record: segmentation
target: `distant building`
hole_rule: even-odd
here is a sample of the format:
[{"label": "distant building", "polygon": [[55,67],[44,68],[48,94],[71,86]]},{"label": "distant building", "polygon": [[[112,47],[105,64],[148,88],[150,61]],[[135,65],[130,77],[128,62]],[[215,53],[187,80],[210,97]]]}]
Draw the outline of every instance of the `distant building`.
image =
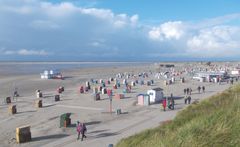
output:
[{"label": "distant building", "polygon": [[198,80],[202,82],[207,81],[209,82],[212,81],[217,78],[218,79],[224,79],[226,77],[227,73],[224,71],[221,71],[217,72],[203,72],[195,73],[194,77],[193,75],[193,79],[194,79]]},{"label": "distant building", "polygon": [[60,71],[56,70],[48,70],[50,71],[46,70],[42,73],[40,73],[41,79],[63,79],[63,77]]},{"label": "distant building", "polygon": [[231,71],[232,76],[233,75],[240,75],[240,69],[238,68],[237,68]]},{"label": "distant building", "polygon": [[171,68],[176,66],[173,64],[161,64],[159,65],[160,67]]},{"label": "distant building", "polygon": [[154,88],[152,89],[147,91],[148,96],[149,94],[150,99],[150,103],[154,103],[159,102],[163,99],[164,95],[163,94],[163,89],[161,88]]}]

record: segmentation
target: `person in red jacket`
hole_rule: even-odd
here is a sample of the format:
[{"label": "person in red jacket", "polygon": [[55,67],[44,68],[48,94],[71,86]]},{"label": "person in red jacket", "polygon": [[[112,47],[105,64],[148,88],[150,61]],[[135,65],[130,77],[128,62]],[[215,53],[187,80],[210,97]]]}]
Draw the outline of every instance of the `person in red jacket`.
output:
[{"label": "person in red jacket", "polygon": [[167,101],[165,97],[162,102],[163,110],[166,111]]}]

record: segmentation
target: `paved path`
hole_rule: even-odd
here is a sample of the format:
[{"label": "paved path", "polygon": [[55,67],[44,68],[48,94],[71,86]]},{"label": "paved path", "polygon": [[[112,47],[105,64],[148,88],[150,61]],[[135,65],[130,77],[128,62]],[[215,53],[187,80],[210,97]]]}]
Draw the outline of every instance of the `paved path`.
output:
[{"label": "paved path", "polygon": [[[176,100],[176,104],[175,110],[169,110],[164,112],[159,109],[160,105],[153,105],[140,110],[140,111],[132,113],[119,115],[118,118],[106,123],[101,123],[90,129],[89,128],[87,134],[87,139],[84,139],[84,141],[76,140],[76,135],[69,136],[58,140],[49,144],[43,146],[46,147],[83,147],[108,147],[109,144],[115,144],[121,139],[140,132],[146,129],[151,128],[158,126],[161,122],[172,119],[176,116],[177,112],[186,106],[183,102],[183,98],[179,100]],[[208,97],[218,92],[220,92],[216,89],[210,89],[205,93],[200,95],[196,93],[192,95],[192,100],[196,100],[196,99]],[[229,85],[221,85],[226,89]]]}]

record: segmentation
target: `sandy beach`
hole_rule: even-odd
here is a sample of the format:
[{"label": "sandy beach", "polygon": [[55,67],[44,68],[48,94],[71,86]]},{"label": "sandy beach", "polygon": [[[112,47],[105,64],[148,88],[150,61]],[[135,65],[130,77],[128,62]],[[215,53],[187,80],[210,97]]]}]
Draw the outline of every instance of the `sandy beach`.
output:
[{"label": "sandy beach", "polygon": [[[0,103],[0,142],[2,147],[7,147],[11,146],[32,147],[47,146],[51,147],[58,146],[67,146],[72,147],[76,146],[101,147],[105,147],[109,144],[115,144],[121,139],[139,132],[146,129],[158,126],[162,122],[168,120],[173,119],[176,114],[186,106],[182,97],[184,97],[183,88],[192,88],[192,101],[197,100],[199,101],[226,89],[231,85],[223,81],[221,84],[205,82],[200,82],[192,79],[192,76],[185,72],[175,77],[176,81],[172,84],[168,86],[164,85],[164,78],[156,78],[155,74],[158,70],[154,64],[148,65],[113,67],[90,68],[78,69],[63,71],[64,80],[40,79],[40,74],[28,75],[2,75],[0,79],[1,98]],[[92,91],[82,94],[78,93],[81,85],[85,86],[85,82],[91,79],[100,80],[98,79],[108,80],[110,77],[115,78],[117,73],[125,73],[136,74],[144,72],[149,73],[148,77],[143,79],[145,82],[149,80],[154,80],[154,84],[150,86],[137,84],[130,93],[126,93],[124,99],[117,99],[113,98],[113,111],[120,108],[123,114],[117,115],[114,113],[109,113],[109,99],[107,94],[100,94],[101,100],[95,102],[92,96]],[[148,106],[140,106],[136,105],[137,100],[136,95],[146,93],[148,89],[159,87],[163,89],[164,96],[169,96],[172,92],[176,103],[175,110],[161,111],[161,104],[155,104]],[[15,131],[16,127],[24,126],[29,124],[31,127],[32,141],[21,144],[16,144],[16,140]],[[8,113],[8,106],[4,101],[5,97],[12,96],[14,87],[17,87],[20,96],[13,100],[12,103],[17,106],[17,114],[13,115]],[[82,142],[76,140],[77,136],[75,125],[78,120],[86,123],[88,131],[86,132],[87,138]],[[72,113],[71,118],[72,126],[65,128],[60,128],[60,115],[64,113]],[[176,71],[183,71],[187,68],[196,68],[196,66],[205,66],[198,63],[174,63]],[[39,88],[43,93],[43,108],[36,108],[33,101],[37,100],[35,92]],[[54,102],[54,95],[57,94],[57,88],[64,85],[65,91],[60,96],[60,101]],[[123,86],[117,89],[113,89],[114,81],[105,86],[113,90],[113,94],[122,93]],[[206,86],[206,93],[197,93],[197,86]],[[181,83],[179,79],[185,77],[186,83]],[[98,84],[91,84],[92,87],[100,85]],[[128,81],[131,81],[135,78],[129,78]],[[123,79],[118,80],[122,83]],[[220,66],[225,63],[219,63]]]}]

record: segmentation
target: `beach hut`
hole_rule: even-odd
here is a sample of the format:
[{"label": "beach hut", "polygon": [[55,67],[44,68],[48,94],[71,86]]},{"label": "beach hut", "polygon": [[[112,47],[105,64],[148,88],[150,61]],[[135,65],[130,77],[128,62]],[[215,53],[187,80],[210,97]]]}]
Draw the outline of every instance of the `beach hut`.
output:
[{"label": "beach hut", "polygon": [[93,92],[94,94],[98,93],[98,88],[96,87],[93,88]]},{"label": "beach hut", "polygon": [[6,97],[6,103],[9,104],[11,103],[11,97]]},{"label": "beach hut", "polygon": [[64,88],[65,87],[61,86],[57,89],[57,91],[59,94],[63,92],[64,92]]},{"label": "beach hut", "polygon": [[85,85],[88,89],[92,88],[90,86],[90,82],[88,81],[86,81],[86,85]]},{"label": "beach hut", "polygon": [[114,78],[109,78],[109,81],[112,81],[110,82],[114,81]]},{"label": "beach hut", "polygon": [[231,73],[233,75],[240,75],[240,69],[235,69],[237,70],[232,70]]},{"label": "beach hut", "polygon": [[123,85],[127,85],[127,79],[123,79]]},{"label": "beach hut", "polygon": [[130,85],[134,87],[136,85],[134,81],[133,81],[130,83],[132,84]]},{"label": "beach hut", "polygon": [[182,78],[180,79],[181,83],[185,83],[185,78]]},{"label": "beach hut", "polygon": [[151,86],[151,81],[147,81],[147,86]]},{"label": "beach hut", "polygon": [[152,85],[154,84],[154,80],[150,80]]},{"label": "beach hut", "polygon": [[36,100],[35,102],[35,106],[38,108],[42,108],[42,100]]},{"label": "beach hut", "polygon": [[113,86],[113,89],[117,89],[117,85],[115,83]]},{"label": "beach hut", "polygon": [[107,79],[106,82],[109,86],[110,82],[109,79],[108,81]]},{"label": "beach hut", "polygon": [[102,87],[106,87],[106,85],[103,81],[102,86]]},{"label": "beach hut", "polygon": [[147,91],[147,93],[150,97],[150,103],[154,103],[159,102],[163,99],[163,89],[161,88],[154,88],[152,89]]},{"label": "beach hut", "polygon": [[102,88],[102,94],[107,94],[107,89],[106,88]]},{"label": "beach hut", "polygon": [[117,110],[116,108],[116,115],[120,115],[122,112],[120,111],[122,110],[118,108]]},{"label": "beach hut", "polygon": [[46,70],[42,73],[40,73],[41,79],[63,79],[63,77],[60,71],[56,70],[48,70],[50,71]]},{"label": "beach hut", "polygon": [[60,87],[57,89],[57,93],[61,94],[63,92],[61,88]]},{"label": "beach hut", "polygon": [[8,110],[10,114],[16,114],[17,112],[16,105],[12,105],[8,107]]},{"label": "beach hut", "polygon": [[108,96],[112,96],[113,94],[112,90],[111,89],[107,89],[107,94]]},{"label": "beach hut", "polygon": [[124,98],[124,94],[115,94],[115,98],[118,99],[123,99]]},{"label": "beach hut", "polygon": [[135,83],[138,84],[139,83],[138,80],[135,80]]},{"label": "beach hut", "polygon": [[94,101],[96,101],[100,100],[100,93],[94,93],[93,96]]},{"label": "beach hut", "polygon": [[137,94],[138,103],[136,104],[140,105],[145,105],[146,106],[150,105],[150,96],[147,94],[139,94],[138,96]]},{"label": "beach hut", "polygon": [[36,90],[36,94],[37,98],[42,98],[43,96],[42,92],[40,91],[42,90]]},{"label": "beach hut", "polygon": [[56,95],[54,96],[55,100],[56,101],[60,101],[60,95]]},{"label": "beach hut", "polygon": [[71,125],[71,117],[70,119],[71,113],[65,113],[61,115],[60,118],[60,127],[65,127],[65,128]]},{"label": "beach hut", "polygon": [[99,92],[103,91],[102,90],[102,86],[99,86],[98,89]]},{"label": "beach hut", "polygon": [[84,87],[82,85],[79,90],[81,92],[79,93],[84,93]]},{"label": "beach hut", "polygon": [[85,87],[84,91],[85,89],[85,92],[88,92],[89,88],[90,87]]},{"label": "beach hut", "polygon": [[124,88],[126,89],[123,89],[123,93],[130,93],[132,91],[128,88]]},{"label": "beach hut", "polygon": [[205,82],[206,80],[206,78],[204,77],[200,77],[199,80],[201,82]]},{"label": "beach hut", "polygon": [[31,137],[30,126],[24,126],[16,128],[16,142],[18,143],[22,143],[26,142],[31,141],[32,138]]},{"label": "beach hut", "polygon": [[121,86],[119,80],[117,83],[117,87],[120,87]]}]

